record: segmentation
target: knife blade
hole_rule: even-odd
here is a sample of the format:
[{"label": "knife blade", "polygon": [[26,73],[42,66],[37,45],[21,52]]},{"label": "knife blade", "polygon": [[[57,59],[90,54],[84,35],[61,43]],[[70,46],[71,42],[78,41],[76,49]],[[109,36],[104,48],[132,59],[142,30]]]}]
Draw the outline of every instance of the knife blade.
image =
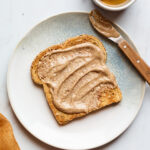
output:
[{"label": "knife blade", "polygon": [[115,42],[122,51],[130,61],[137,70],[141,75],[148,83],[150,86],[150,68],[146,63],[140,56],[137,52],[137,51],[133,49],[131,45],[125,40],[115,28],[111,22],[101,15],[99,11],[97,10],[92,10],[89,15],[89,19],[91,23],[94,28],[94,29],[107,38],[112,41]]}]

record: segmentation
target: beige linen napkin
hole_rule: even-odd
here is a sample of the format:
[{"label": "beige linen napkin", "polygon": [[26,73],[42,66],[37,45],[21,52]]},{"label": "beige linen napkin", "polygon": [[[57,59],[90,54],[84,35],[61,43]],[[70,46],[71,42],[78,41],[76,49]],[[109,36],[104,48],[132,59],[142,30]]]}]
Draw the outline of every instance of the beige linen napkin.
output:
[{"label": "beige linen napkin", "polygon": [[20,149],[16,141],[14,136],[12,127],[9,121],[0,113],[0,150],[20,150]]}]

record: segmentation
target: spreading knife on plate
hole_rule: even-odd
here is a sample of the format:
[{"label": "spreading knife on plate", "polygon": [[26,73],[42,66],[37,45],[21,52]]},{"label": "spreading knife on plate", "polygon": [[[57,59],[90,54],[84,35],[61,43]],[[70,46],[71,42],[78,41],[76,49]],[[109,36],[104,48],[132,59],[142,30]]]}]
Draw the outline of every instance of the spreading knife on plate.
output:
[{"label": "spreading knife on plate", "polygon": [[130,61],[137,70],[148,83],[150,86],[150,68],[146,63],[140,56],[131,46],[120,34],[115,28],[116,27],[113,27],[112,23],[101,15],[98,10],[92,10],[90,14],[89,13],[89,18],[91,23],[95,30],[96,30],[101,34],[112,41],[118,44],[119,49],[120,48]]}]

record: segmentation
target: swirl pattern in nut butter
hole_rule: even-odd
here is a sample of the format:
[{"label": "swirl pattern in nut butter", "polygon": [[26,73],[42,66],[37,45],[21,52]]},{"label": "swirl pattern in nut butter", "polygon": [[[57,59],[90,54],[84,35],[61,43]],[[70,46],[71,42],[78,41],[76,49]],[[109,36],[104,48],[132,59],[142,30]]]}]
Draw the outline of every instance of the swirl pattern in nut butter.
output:
[{"label": "swirl pattern in nut butter", "polygon": [[105,55],[104,51],[97,46],[91,43],[83,43],[65,49],[61,49],[49,51],[41,58],[38,64],[38,75],[41,80],[45,83],[49,85],[53,100],[54,105],[57,109],[66,113],[87,113],[92,111],[98,109],[101,102],[99,98],[100,93],[106,89],[116,88],[117,84],[114,75],[110,72],[105,63]]}]

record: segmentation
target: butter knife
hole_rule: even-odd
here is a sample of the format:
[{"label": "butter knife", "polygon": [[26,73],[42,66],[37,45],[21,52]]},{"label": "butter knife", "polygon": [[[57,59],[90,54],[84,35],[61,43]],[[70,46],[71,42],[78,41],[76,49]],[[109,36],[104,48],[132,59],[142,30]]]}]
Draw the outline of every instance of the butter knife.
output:
[{"label": "butter knife", "polygon": [[146,63],[139,55],[131,46],[120,34],[113,26],[111,22],[102,16],[98,10],[92,10],[89,15],[89,18],[91,23],[95,30],[96,30],[101,34],[112,41],[118,44],[118,46],[127,57],[133,65],[142,76],[148,83],[150,86],[150,68]]}]

